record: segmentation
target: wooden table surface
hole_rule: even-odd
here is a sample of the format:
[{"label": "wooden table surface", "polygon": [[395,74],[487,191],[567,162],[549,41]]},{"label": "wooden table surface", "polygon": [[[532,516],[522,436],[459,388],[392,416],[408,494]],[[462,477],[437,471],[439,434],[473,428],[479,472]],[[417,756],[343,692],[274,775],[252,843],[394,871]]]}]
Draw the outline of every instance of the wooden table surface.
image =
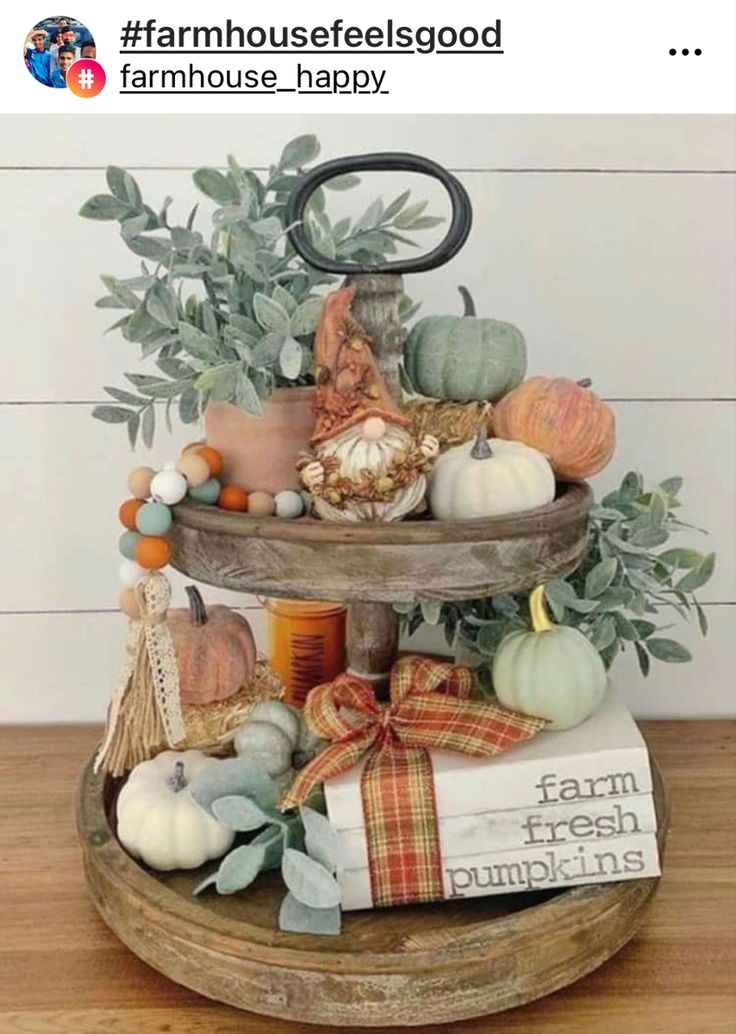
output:
[{"label": "wooden table surface", "polygon": [[[305,1034],[335,1030],[259,1017],[205,1000],[154,972],[123,947],[103,924],[87,897],[73,822],[73,802],[78,774],[101,734],[97,726],[0,727],[0,1034]],[[445,1027],[409,1028],[422,1032],[521,1032],[533,1034],[732,1034],[736,1031],[736,905],[734,870],[736,855],[736,767],[734,763],[735,723],[722,721],[644,722],[641,726],[662,768],[672,801],[672,824],[661,886],[642,932],[602,968],[559,993],[511,1012]]]}]

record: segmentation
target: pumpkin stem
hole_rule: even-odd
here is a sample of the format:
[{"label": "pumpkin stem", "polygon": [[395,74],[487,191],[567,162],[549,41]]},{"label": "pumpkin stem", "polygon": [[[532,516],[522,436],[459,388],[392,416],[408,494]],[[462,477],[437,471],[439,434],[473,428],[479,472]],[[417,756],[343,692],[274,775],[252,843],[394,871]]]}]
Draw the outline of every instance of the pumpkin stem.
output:
[{"label": "pumpkin stem", "polygon": [[545,604],[545,587],[543,584],[536,587],[529,596],[529,607],[533,630],[536,633],[542,633],[552,630],[553,626],[549,618]]},{"label": "pumpkin stem", "polygon": [[206,608],[202,597],[198,589],[193,585],[188,585],[185,588],[189,603],[191,620],[193,625],[197,627],[204,626],[207,622],[208,618]]},{"label": "pumpkin stem", "polygon": [[577,381],[577,385],[583,388],[588,388],[592,386],[592,378],[584,378]]},{"label": "pumpkin stem", "polygon": [[493,452],[487,440],[487,427],[485,421],[477,430],[474,443],[470,453],[471,458],[479,460],[487,459],[493,457]]},{"label": "pumpkin stem", "polygon": [[458,289],[464,304],[464,308],[463,317],[475,317],[477,314],[475,304],[471,294],[468,288],[464,286],[459,286]]},{"label": "pumpkin stem", "polygon": [[178,793],[185,788],[186,784],[184,776],[184,764],[181,760],[175,763],[173,775],[168,779],[168,783],[174,793]]}]

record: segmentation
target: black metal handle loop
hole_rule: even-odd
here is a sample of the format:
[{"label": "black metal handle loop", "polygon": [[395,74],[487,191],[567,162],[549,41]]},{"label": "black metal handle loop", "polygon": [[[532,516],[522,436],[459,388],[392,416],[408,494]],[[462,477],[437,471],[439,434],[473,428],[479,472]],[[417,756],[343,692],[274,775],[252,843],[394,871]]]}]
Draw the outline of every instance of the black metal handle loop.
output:
[{"label": "black metal handle loop", "polygon": [[[289,198],[286,213],[289,239],[297,253],[310,265],[324,272],[343,275],[359,273],[384,273],[403,274],[424,272],[441,266],[455,256],[465,243],[472,225],[472,206],[467,192],[458,179],[440,165],[424,157],[409,153],[386,152],[348,156],[323,163],[306,174]],[[435,248],[419,258],[393,261],[379,265],[339,262],[319,252],[305,236],[303,218],[306,204],[312,194],[320,185],[337,176],[352,172],[366,171],[407,171],[425,174],[440,181],[450,197],[452,208],[450,225],[446,236]]]}]

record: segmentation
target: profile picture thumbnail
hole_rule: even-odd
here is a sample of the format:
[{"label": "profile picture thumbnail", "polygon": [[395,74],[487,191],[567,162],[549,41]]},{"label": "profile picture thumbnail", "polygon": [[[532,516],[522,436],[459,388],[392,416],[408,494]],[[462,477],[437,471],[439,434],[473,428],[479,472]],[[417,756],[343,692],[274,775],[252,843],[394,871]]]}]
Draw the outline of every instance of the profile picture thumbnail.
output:
[{"label": "profile picture thumbnail", "polygon": [[88,28],[76,19],[64,16],[53,16],[44,19],[35,25],[26,38],[24,54],[25,64],[31,76],[42,85],[53,88],[67,88],[67,73],[74,62],[80,60],[95,60],[97,55],[95,40]]}]

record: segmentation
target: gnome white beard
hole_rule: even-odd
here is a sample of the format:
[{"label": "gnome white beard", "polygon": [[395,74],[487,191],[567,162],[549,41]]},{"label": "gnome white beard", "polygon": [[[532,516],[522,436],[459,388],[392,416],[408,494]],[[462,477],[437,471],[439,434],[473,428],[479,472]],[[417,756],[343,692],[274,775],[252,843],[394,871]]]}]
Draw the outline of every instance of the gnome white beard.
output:
[{"label": "gnome white beard", "polygon": [[[415,443],[412,434],[403,427],[387,423],[385,433],[379,438],[365,437],[362,430],[363,425],[359,424],[324,442],[315,449],[316,456],[322,462],[329,457],[335,457],[340,463],[339,472],[341,476],[358,483],[366,470],[378,478],[390,474],[399,453],[407,454]],[[314,506],[318,515],[324,519],[342,521],[397,520],[417,507],[425,495],[426,483],[424,475],[420,474],[411,484],[398,490],[389,501],[383,502],[376,501],[350,500],[344,508],[338,508],[321,498],[315,499]]]}]

